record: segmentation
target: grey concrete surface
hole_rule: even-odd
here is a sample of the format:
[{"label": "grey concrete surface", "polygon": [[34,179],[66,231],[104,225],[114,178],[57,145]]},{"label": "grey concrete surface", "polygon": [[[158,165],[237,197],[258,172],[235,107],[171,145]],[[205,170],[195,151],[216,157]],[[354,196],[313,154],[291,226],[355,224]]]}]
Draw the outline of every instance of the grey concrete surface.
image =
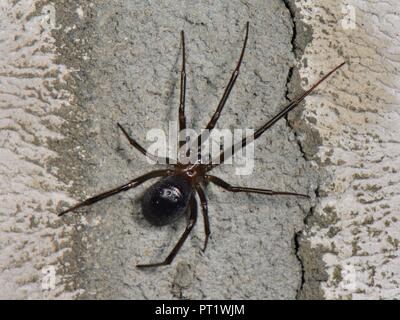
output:
[{"label": "grey concrete surface", "polygon": [[[179,32],[182,28],[186,32],[188,85],[187,94],[189,126],[198,129],[204,126],[215,108],[237,60],[243,40],[245,22],[250,20],[250,37],[240,77],[218,124],[219,128],[256,128],[276,113],[287,101],[287,78],[295,60],[292,46],[293,24],[289,10],[282,1],[226,2],[196,1],[166,1],[149,3],[141,1],[93,1],[90,5],[85,1],[57,1],[55,5],[58,30],[53,33],[60,53],[59,62],[78,71],[68,83],[75,97],[70,107],[61,111],[67,120],[62,129],[65,139],[54,147],[61,155],[61,160],[53,162],[64,182],[73,181],[70,191],[77,201],[93,194],[110,189],[154,168],[136,151],[131,148],[118,131],[116,123],[121,122],[145,146],[145,133],[152,128],[167,129],[168,122],[177,118],[180,56]],[[112,197],[63,220],[74,229],[72,251],[64,261],[64,276],[69,279],[69,290],[79,290],[81,298],[210,298],[294,299],[301,284],[301,265],[296,255],[295,236],[303,226],[303,218],[310,208],[311,202],[285,197],[266,197],[225,192],[213,186],[208,189],[209,206],[212,234],[207,251],[203,254],[200,250],[204,236],[201,218],[191,236],[171,266],[143,272],[135,268],[135,264],[163,259],[177,240],[184,227],[184,222],[161,228],[151,226],[141,217],[140,198],[148,184],[137,189]],[[232,166],[227,165],[214,173],[234,184],[314,194],[315,176],[306,162],[291,128],[282,120],[256,143],[256,165],[252,176],[235,176]]]}]

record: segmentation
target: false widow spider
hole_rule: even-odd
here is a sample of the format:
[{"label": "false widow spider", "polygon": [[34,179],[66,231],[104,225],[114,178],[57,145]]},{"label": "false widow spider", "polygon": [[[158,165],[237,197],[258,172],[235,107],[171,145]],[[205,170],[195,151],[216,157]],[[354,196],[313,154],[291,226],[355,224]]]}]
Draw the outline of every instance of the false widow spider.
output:
[{"label": "false widow spider", "polygon": [[[70,208],[59,213],[60,216],[84,206],[87,206],[118,193],[132,189],[153,178],[163,178],[148,188],[143,197],[142,211],[145,218],[153,225],[163,226],[174,222],[183,215],[188,214],[188,220],[186,228],[173,249],[163,262],[136,265],[139,268],[156,267],[170,264],[176,256],[196,223],[198,206],[196,193],[200,201],[204,223],[205,239],[202,251],[205,252],[210,234],[210,227],[208,215],[208,206],[205,192],[205,188],[210,182],[231,192],[245,192],[269,195],[288,195],[305,197],[309,195],[265,189],[240,187],[231,185],[218,177],[208,174],[211,170],[232,156],[235,152],[244,147],[250,142],[258,138],[268,129],[297,106],[322,82],[338,69],[343,66],[344,62],[336,67],[313,85],[299,97],[287,105],[276,115],[257,130],[252,137],[247,137],[240,141],[237,149],[234,144],[219,154],[218,161],[214,162],[202,163],[201,158],[201,142],[208,138],[210,132],[215,126],[227,101],[231,91],[237,79],[247,43],[249,31],[249,22],[247,22],[244,42],[239,59],[221,98],[217,108],[206,128],[197,138],[197,160],[188,164],[184,164],[178,161],[171,167],[172,160],[168,157],[164,158],[151,154],[129,135],[125,129],[118,123],[119,128],[132,146],[146,156],[155,161],[169,164],[170,168],[162,170],[155,170],[136,178],[121,186],[90,198]],[[179,131],[186,129],[185,107],[186,87],[185,46],[184,31],[181,31],[182,61],[180,76]],[[179,141],[179,147],[185,146],[188,141]]]}]

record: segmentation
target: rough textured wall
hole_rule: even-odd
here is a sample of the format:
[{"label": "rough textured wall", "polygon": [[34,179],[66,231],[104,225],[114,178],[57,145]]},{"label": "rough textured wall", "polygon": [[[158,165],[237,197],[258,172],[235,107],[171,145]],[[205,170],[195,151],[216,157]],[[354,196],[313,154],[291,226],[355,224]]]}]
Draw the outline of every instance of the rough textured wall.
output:
[{"label": "rough textured wall", "polygon": [[[0,61],[0,140],[1,207],[0,212],[0,298],[208,298],[395,298],[398,288],[397,248],[398,174],[397,84],[398,44],[396,30],[398,11],[396,2],[351,1],[348,6],[334,1],[233,1],[217,3],[209,1],[91,1],[62,0],[44,1],[25,0],[1,2]],[[207,124],[239,55],[247,19],[251,22],[249,42],[240,76],[219,122],[219,128],[256,128],[272,116],[292,97],[344,59],[350,63],[307,99],[305,111],[300,109],[276,125],[256,143],[256,165],[252,176],[236,176],[232,165],[223,166],[214,173],[234,184],[310,193],[312,201],[283,197],[266,198],[258,195],[232,194],[211,186],[208,190],[212,237],[205,255],[200,250],[204,239],[202,218],[171,267],[142,271],[135,269],[136,264],[164,259],[184,228],[185,221],[163,228],[152,227],[141,217],[140,198],[149,182],[136,190],[110,198],[62,219],[55,217],[57,210],[96,193],[112,188],[153,168],[137,151],[132,150],[115,125],[121,121],[142,144],[147,145],[146,132],[153,128],[167,129],[168,121],[176,119],[179,95],[180,29],[186,31],[188,87],[187,98],[189,125],[197,129]],[[294,68],[297,59],[300,73]]]},{"label": "rough textured wall", "polygon": [[35,7],[36,1],[1,1],[0,7],[0,191],[0,298],[24,299],[29,298],[53,298],[60,295],[65,298],[73,296],[64,292],[67,279],[62,279],[59,261],[72,245],[69,239],[71,228],[56,217],[56,206],[62,200],[72,200],[61,191],[63,186],[57,178],[57,168],[50,168],[50,161],[58,156],[51,147],[51,141],[62,138],[58,128],[65,120],[56,113],[61,109],[68,108],[70,95],[64,79],[69,74],[65,66],[55,63],[56,50],[51,33],[54,23],[54,7],[45,4]]},{"label": "rough textured wall", "polygon": [[[71,149],[78,143],[85,158],[70,161],[83,168],[83,177],[70,176],[78,183],[70,189],[78,199],[112,188],[155,167],[148,165],[142,155],[131,148],[116,126],[119,121],[146,146],[145,132],[153,128],[167,129],[168,120],[176,120],[179,94],[179,68],[181,59],[179,33],[182,28],[186,31],[188,84],[187,93],[189,125],[198,129],[205,125],[216,106],[238,58],[243,41],[245,21],[251,21],[249,42],[240,76],[218,125],[222,128],[252,128],[265,122],[286,102],[287,80],[290,68],[294,63],[291,43],[293,27],[289,11],[282,1],[249,2],[232,1],[218,4],[206,1],[181,2],[169,1],[150,5],[141,1],[115,1],[107,4],[97,0],[89,7],[83,3],[57,1],[57,23],[62,26],[56,35],[64,63],[78,71],[74,84],[78,109],[87,114],[75,130],[64,133],[72,143],[67,145]],[[86,223],[75,234],[75,252],[79,263],[75,276],[76,288],[85,290],[82,298],[295,298],[300,282],[300,264],[295,253],[294,236],[302,227],[303,219],[309,205],[308,201],[285,197],[268,198],[252,195],[233,195],[211,186],[208,191],[212,237],[205,255],[200,252],[204,236],[201,217],[191,236],[172,265],[154,270],[140,271],[135,268],[135,264],[164,259],[184,228],[184,220],[176,226],[157,228],[146,223],[141,215],[140,197],[148,183],[144,187],[113,197],[82,211]],[[255,168],[252,176],[235,176],[232,166],[228,165],[214,172],[234,184],[312,193],[313,183],[309,170],[292,131],[283,120],[257,143]],[[66,224],[77,225],[79,215],[64,218]],[[74,139],[75,133],[84,130],[85,136]],[[64,172],[72,163],[60,163]]]},{"label": "rough textured wall", "polygon": [[[399,213],[400,205],[399,184],[400,180],[399,169],[400,138],[399,119],[399,36],[398,31],[400,8],[398,1],[363,1],[351,0],[342,2],[310,0],[296,3],[303,22],[313,29],[313,39],[308,45],[302,58],[301,76],[311,81],[319,77],[321,70],[326,70],[344,59],[349,63],[338,76],[316,94],[308,98],[305,110],[298,125],[303,148],[314,167],[319,167],[318,201],[307,220],[309,228],[302,236],[300,253],[305,271],[301,297],[306,298],[322,296],[329,299],[371,299],[375,298],[391,299],[399,297]],[[319,140],[316,148],[314,140]]]}]

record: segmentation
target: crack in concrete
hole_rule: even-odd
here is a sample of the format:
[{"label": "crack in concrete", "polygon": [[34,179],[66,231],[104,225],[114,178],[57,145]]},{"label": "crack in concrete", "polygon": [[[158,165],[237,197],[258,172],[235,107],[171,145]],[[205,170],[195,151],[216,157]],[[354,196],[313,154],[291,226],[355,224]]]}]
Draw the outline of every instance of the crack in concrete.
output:
[{"label": "crack in concrete", "polygon": [[[302,229],[294,233],[293,241],[294,249],[294,253],[300,265],[300,273],[299,286],[296,293],[296,299],[301,299],[301,295],[306,279],[304,262],[300,254],[301,246],[301,237],[305,228],[307,227],[309,218],[312,214],[316,205],[312,205],[308,211],[304,210],[305,215],[303,221],[303,225]],[[292,51],[295,55],[295,59],[298,60],[303,50],[298,48],[297,41],[298,32],[297,31],[298,26],[296,22],[296,8],[293,0],[282,0],[289,13],[292,23],[292,40],[291,38]],[[288,102],[291,100],[290,96],[295,90],[296,86],[300,88],[299,81],[295,80],[294,77],[295,68],[294,66],[289,69],[286,82],[286,88],[285,97]],[[303,158],[308,161],[306,153],[304,150],[296,129],[292,125],[287,114],[285,118],[287,124],[294,133],[295,139]],[[314,192],[316,198],[317,196],[318,185]],[[292,84],[294,80],[297,84]]]},{"label": "crack in concrete", "polygon": [[[296,45],[297,31],[297,27],[295,19],[296,14],[295,5],[293,1],[291,0],[283,0],[283,2],[288,11],[289,12],[293,27],[292,28],[292,37],[291,42],[292,46],[292,50],[294,53],[296,58],[297,58],[296,53]],[[290,77],[291,76],[293,69],[292,67],[289,72]]]}]

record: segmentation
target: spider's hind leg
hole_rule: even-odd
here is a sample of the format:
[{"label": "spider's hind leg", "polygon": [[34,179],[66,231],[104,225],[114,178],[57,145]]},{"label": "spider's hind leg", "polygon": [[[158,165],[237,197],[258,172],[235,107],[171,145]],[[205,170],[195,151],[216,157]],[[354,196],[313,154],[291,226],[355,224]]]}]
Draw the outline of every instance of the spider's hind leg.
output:
[{"label": "spider's hind leg", "polygon": [[165,260],[161,262],[148,264],[140,264],[135,267],[139,268],[143,268],[156,267],[168,265],[172,262],[188,237],[196,222],[197,218],[197,202],[194,195],[193,195],[190,200],[190,209],[189,207],[190,214],[188,222],[184,232],[183,233],[178,241],[175,246]]},{"label": "spider's hind leg", "polygon": [[203,189],[200,185],[196,185],[196,190],[200,199],[202,209],[202,213],[204,222],[204,226],[205,238],[204,245],[202,251],[204,252],[206,249],[211,232],[210,230],[210,226],[208,214],[208,206],[207,199],[205,193]]},{"label": "spider's hind leg", "polygon": [[154,178],[159,177],[166,176],[170,174],[170,170],[155,170],[134,179],[123,185],[108,191],[102,193],[87,199],[84,201],[79,203],[74,206],[59,213],[58,216],[61,216],[69,212],[71,212],[79,208],[93,204],[99,201],[121,192],[129,190],[138,186],[148,180]]}]

